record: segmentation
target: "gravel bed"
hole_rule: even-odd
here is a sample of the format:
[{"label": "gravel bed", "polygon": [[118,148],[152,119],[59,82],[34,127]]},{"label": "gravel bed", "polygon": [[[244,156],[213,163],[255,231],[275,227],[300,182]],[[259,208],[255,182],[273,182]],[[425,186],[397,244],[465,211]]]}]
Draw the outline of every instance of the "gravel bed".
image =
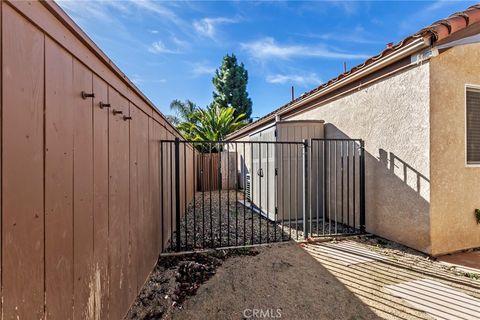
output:
[{"label": "gravel bed", "polygon": [[[245,195],[241,192],[223,190],[208,192],[197,192],[194,200],[188,205],[186,215],[182,217],[180,225],[180,235],[181,251],[185,251],[245,245],[260,244],[292,240],[304,240],[303,221],[290,220],[290,221],[275,222],[262,215],[256,210],[251,208],[248,202],[246,206],[243,205]],[[351,234],[359,231],[346,225],[332,221],[317,220],[313,218],[310,237],[318,237]],[[175,251],[175,244],[176,234],[174,231],[172,246],[167,248],[167,252]]]},{"label": "gravel bed", "polygon": [[[180,228],[181,250],[186,251],[200,249],[225,247],[243,245],[261,244],[285,240],[289,240],[288,233],[283,231],[279,224],[267,219],[250,208],[245,206],[241,203],[244,197],[242,192],[228,191],[220,191],[204,192],[202,198],[202,192],[197,192],[195,196],[195,200],[189,204],[186,215],[181,219]],[[168,251],[174,251],[170,247]],[[175,235],[171,239],[175,239]]]},{"label": "gravel bed", "polygon": [[206,253],[196,253],[187,255],[169,256],[160,257],[154,269],[127,314],[126,319],[145,320],[151,320],[170,319],[174,309],[182,309],[184,303],[190,296],[194,296],[201,285],[215,275],[217,268],[223,264],[229,257],[244,256],[253,256],[258,254],[258,251],[252,249],[245,248],[241,249],[222,250]]}]

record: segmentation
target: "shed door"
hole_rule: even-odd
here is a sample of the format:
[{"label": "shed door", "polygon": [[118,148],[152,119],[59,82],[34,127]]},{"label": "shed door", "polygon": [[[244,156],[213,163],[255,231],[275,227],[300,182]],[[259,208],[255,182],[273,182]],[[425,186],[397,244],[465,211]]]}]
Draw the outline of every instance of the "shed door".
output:
[{"label": "shed door", "polygon": [[251,179],[252,197],[253,203],[261,210],[263,215],[273,220],[275,217],[275,161],[275,127],[272,127],[250,136],[250,141],[270,141],[273,143],[256,143],[252,144],[253,152]]}]

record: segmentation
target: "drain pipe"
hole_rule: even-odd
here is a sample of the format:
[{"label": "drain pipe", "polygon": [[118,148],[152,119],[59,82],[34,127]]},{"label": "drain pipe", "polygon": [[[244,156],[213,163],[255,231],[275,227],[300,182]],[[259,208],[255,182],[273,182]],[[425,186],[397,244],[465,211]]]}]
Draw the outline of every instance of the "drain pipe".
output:
[{"label": "drain pipe", "polygon": [[303,226],[304,240],[308,239],[307,215],[308,209],[308,178],[309,180],[308,173],[308,141],[307,139],[303,139],[303,153],[302,151],[303,157],[303,202]]},{"label": "drain pipe", "polygon": [[278,130],[277,123],[281,121],[281,119],[280,115],[277,114],[275,117],[275,123],[274,136],[276,141],[278,141]]}]

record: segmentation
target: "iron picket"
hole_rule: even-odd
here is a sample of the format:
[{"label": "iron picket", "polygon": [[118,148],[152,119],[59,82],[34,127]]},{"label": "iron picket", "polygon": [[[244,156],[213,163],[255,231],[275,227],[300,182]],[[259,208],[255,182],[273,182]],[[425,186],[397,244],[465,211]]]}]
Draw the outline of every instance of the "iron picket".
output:
[{"label": "iron picket", "polygon": [[[159,148],[159,181],[162,185],[160,197],[160,225],[162,250],[176,251],[252,245],[295,239],[299,241],[313,237],[327,237],[365,232],[365,160],[364,141],[356,139],[310,139],[299,142],[255,141],[186,141],[176,140],[161,140]],[[170,229],[170,238],[162,233]],[[190,178],[188,169],[191,165],[192,171]],[[164,190],[171,190],[169,197]],[[230,162],[230,156],[236,157]]]}]

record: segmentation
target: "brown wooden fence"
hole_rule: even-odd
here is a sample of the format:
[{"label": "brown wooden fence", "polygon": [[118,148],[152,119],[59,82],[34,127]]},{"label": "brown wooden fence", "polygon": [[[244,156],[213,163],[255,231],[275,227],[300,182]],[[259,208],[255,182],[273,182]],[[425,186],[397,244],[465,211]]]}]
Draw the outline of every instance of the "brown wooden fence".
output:
[{"label": "brown wooden fence", "polygon": [[[197,173],[196,171],[197,187],[197,191],[202,191],[217,190],[221,188],[222,190],[233,189],[236,187],[235,182],[237,178],[237,171],[235,166],[236,154],[232,152],[225,151],[220,153],[200,153],[196,155]],[[221,182],[219,181],[221,176]],[[229,162],[227,163],[227,158]]]},{"label": "brown wooden fence", "polygon": [[[1,102],[2,149],[1,186],[2,241],[1,245],[2,319],[122,319],[155,263],[162,247],[169,239],[173,222],[165,219],[162,230],[160,222],[160,140],[180,137],[178,133],[143,95],[70,19],[58,6],[51,2],[23,1],[2,1],[0,9],[2,54]],[[190,200],[194,191],[186,190],[181,194],[182,204]],[[164,207],[167,217],[174,206],[167,205],[164,198]],[[185,173],[188,180],[193,176],[193,168]],[[95,96],[82,98],[82,92]],[[164,195],[172,190],[163,190]]]}]

